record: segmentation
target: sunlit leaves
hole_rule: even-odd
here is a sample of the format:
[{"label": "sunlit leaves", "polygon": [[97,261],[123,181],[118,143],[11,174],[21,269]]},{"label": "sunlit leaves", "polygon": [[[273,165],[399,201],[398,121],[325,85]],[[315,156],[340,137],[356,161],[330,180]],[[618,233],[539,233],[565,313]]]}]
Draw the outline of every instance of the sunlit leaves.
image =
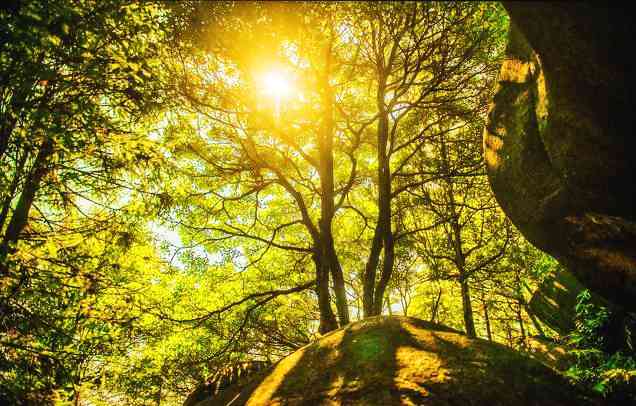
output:
[{"label": "sunlit leaves", "polygon": [[[10,276],[0,279],[0,290],[12,309],[2,323],[2,337],[18,345],[3,352],[1,373],[13,383],[10,391],[68,400],[77,392],[95,404],[175,402],[222,363],[246,358],[277,359],[311,339],[317,327],[316,295],[311,288],[263,302],[249,295],[306,284],[316,276],[312,256],[320,239],[315,232],[324,215],[321,157],[325,128],[331,127],[335,211],[331,227],[353,311],[359,317],[362,272],[378,215],[377,116],[383,102],[394,125],[388,146],[396,202],[391,224],[399,238],[395,277],[390,286],[389,303],[412,301],[411,314],[428,319],[439,291],[443,293],[434,320],[461,326],[456,268],[431,254],[448,254],[453,250],[445,233],[444,199],[454,195],[458,204],[469,268],[495,252],[505,229],[480,172],[479,117],[504,38],[505,15],[499,5],[459,3],[302,3],[182,2],[175,3],[87,2],[24,2],[12,13],[0,11],[2,40],[0,56],[0,124],[10,137],[2,156],[2,203],[10,220],[37,163],[36,154],[47,139],[52,147],[20,237],[9,249]],[[471,284],[509,293],[510,278],[487,272],[521,268],[511,257],[472,274]],[[383,99],[377,97],[378,67],[391,58],[390,40],[398,39]],[[422,21],[404,30],[407,15],[415,9]],[[448,132],[450,153],[443,160],[439,140]],[[444,165],[454,191],[448,194],[439,169]],[[471,46],[482,34],[487,40]],[[214,312],[240,300],[226,311]]]}]

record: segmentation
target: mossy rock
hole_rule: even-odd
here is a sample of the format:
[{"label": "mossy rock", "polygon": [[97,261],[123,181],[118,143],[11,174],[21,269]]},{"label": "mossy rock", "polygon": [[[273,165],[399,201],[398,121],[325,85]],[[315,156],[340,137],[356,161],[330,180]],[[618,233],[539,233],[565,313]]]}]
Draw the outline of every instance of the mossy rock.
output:
[{"label": "mossy rock", "polygon": [[[578,296],[585,288],[571,273],[566,270],[562,269],[545,278],[533,295],[529,303],[529,308],[533,314],[562,336],[569,334],[575,329],[575,321],[576,313],[575,308],[578,301]],[[597,296],[594,296],[595,303],[605,305]]]},{"label": "mossy rock", "polygon": [[606,300],[632,312],[636,311],[636,170],[633,103],[634,81],[631,75],[634,29],[632,16],[621,9],[588,4],[563,2],[543,3],[510,2],[504,4],[511,18],[509,41],[484,133],[484,157],[493,192],[505,213],[530,242],[559,260],[585,286]]},{"label": "mossy rock", "polygon": [[577,405],[594,404],[570,387],[562,377],[539,362],[501,345],[479,339],[470,339],[463,334],[450,328],[407,317],[375,317],[351,324],[329,334],[297,351],[281,361],[252,393],[247,405],[467,405],[545,405]]}]

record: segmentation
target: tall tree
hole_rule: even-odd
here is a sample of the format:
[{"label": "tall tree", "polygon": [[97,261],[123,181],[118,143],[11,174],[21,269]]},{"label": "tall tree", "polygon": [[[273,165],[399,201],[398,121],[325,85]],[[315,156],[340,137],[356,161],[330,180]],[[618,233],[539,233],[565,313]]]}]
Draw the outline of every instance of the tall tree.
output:
[{"label": "tall tree", "polygon": [[420,234],[420,246],[429,262],[429,266],[445,268],[450,265],[448,269],[460,285],[464,324],[467,334],[472,337],[476,336],[472,299],[470,291],[470,280],[477,273],[487,269],[498,261],[505,253],[512,234],[511,227],[500,212],[493,196],[489,193],[481,159],[472,149],[480,142],[478,128],[455,130],[439,137],[433,147],[429,152],[433,152],[434,158],[428,162],[440,176],[439,180],[412,191],[412,196],[418,196],[422,203],[435,219],[442,219],[438,226]]},{"label": "tall tree", "polygon": [[[122,180],[136,168],[145,173],[152,153],[139,134],[142,118],[158,107],[164,96],[160,65],[166,31],[162,31],[160,10],[154,4],[138,5],[125,2],[21,2],[0,9],[0,165],[0,325],[0,373],[3,381],[0,396],[10,404],[23,402],[31,395],[33,401],[43,403],[52,393],[72,387],[71,393],[79,403],[77,386],[84,375],[85,360],[98,348],[106,348],[104,333],[117,325],[116,319],[88,314],[86,308],[103,286],[116,280],[117,258],[127,250],[116,244],[122,235],[134,236],[135,218],[123,216]],[[114,246],[105,247],[100,243],[107,240]],[[9,376],[20,377],[8,385]],[[110,268],[112,273],[101,273]]]},{"label": "tall tree", "polygon": [[[262,31],[276,25],[274,15],[265,8],[248,17],[250,22],[264,19],[237,37],[242,39],[231,44],[215,43],[215,53],[207,57],[210,64],[193,73],[185,71],[182,94],[207,134],[193,134],[196,140],[183,149],[205,165],[197,176],[205,179],[198,188],[217,189],[232,185],[233,191],[214,195],[215,203],[209,202],[209,206],[218,208],[206,213],[226,217],[226,222],[213,227],[182,222],[190,229],[209,233],[207,241],[234,238],[260,241],[263,252],[273,249],[296,252],[301,262],[311,259],[315,268],[316,289],[321,316],[321,331],[326,332],[338,326],[331,309],[329,279],[333,281],[339,325],[348,324],[349,316],[343,270],[336,251],[332,226],[336,214],[353,184],[356,171],[355,159],[351,151],[357,148],[360,138],[349,133],[340,135],[335,105],[337,101],[334,82],[339,76],[339,46],[335,28],[334,6],[330,5],[278,5],[274,8],[280,13],[280,7],[302,8],[307,21],[295,27],[295,32],[268,38]],[[249,36],[265,35],[268,46],[273,46],[280,54],[264,64],[256,64],[254,59],[263,52],[263,47],[241,48],[243,55],[237,56],[236,44],[249,42]],[[192,82],[200,82],[206,71],[217,69],[231,69],[237,80],[233,85],[226,74],[215,77],[213,92],[191,86]],[[276,93],[284,90],[270,87],[280,86],[280,75],[294,75],[299,78],[290,94]],[[239,25],[230,14],[224,17],[222,25],[225,30],[236,30]],[[253,205],[249,211],[228,211],[229,205],[240,205],[250,199]],[[350,158],[349,170],[335,169],[335,161]],[[252,217],[252,225],[245,228],[235,215]],[[274,207],[282,216],[277,224],[271,211]],[[269,211],[273,217],[264,222],[261,216]],[[191,206],[187,209],[194,214],[203,208]],[[179,139],[178,131],[171,131],[172,137]],[[289,206],[297,208],[295,213],[289,211]],[[216,146],[213,151],[205,145]]]},{"label": "tall tree", "polygon": [[363,298],[364,314],[368,317],[382,312],[384,294],[394,268],[396,243],[414,230],[397,230],[397,217],[393,202],[410,189],[440,177],[437,172],[411,172],[410,162],[418,156],[426,145],[449,129],[441,124],[457,119],[472,120],[482,113],[483,103],[490,93],[489,87],[497,68],[492,56],[501,46],[502,28],[493,23],[502,12],[492,5],[481,5],[462,3],[406,3],[401,4],[363,5],[356,14],[353,32],[357,33],[361,56],[360,67],[368,72],[373,84],[374,116],[377,120],[375,145],[377,165],[374,181],[376,185],[377,216],[370,249],[362,277],[364,287]]}]

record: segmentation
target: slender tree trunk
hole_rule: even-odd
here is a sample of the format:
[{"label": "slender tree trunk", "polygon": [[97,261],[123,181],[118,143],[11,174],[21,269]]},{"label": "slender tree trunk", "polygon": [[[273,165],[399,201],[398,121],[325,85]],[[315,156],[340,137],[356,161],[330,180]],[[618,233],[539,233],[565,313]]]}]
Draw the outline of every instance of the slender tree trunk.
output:
[{"label": "slender tree trunk", "polygon": [[316,270],[316,291],[318,298],[318,302],[320,317],[319,333],[324,334],[338,328],[336,318],[331,308],[329,286],[329,272],[328,268],[320,258],[320,254],[315,252],[313,258]]},{"label": "slender tree trunk", "polygon": [[442,136],[441,143],[442,170],[445,176],[445,180],[447,184],[446,193],[446,197],[450,218],[450,235],[447,234],[449,244],[453,247],[455,255],[455,264],[458,271],[461,290],[462,304],[464,323],[467,336],[475,339],[476,334],[468,280],[469,274],[466,268],[466,260],[463,248],[460,221],[460,212],[458,212],[454,193],[453,181],[449,166],[449,159],[444,138]]},{"label": "slender tree trunk", "polygon": [[321,248],[323,259],[331,273],[333,281],[339,320],[341,325],[349,324],[348,307],[343,272],[335,250],[332,229],[332,222],[335,214],[334,197],[333,138],[333,124],[331,102],[330,98],[325,97],[327,103],[322,132],[320,136],[319,149],[320,158],[319,167],[321,186],[321,208],[320,229],[322,244]]},{"label": "slender tree trunk", "polygon": [[[524,297],[523,304],[524,308],[531,321],[532,321],[533,325],[541,337],[546,337],[545,333],[540,323],[530,309],[528,303]],[[526,282],[524,282],[520,285],[524,288],[532,295],[532,291]],[[520,290],[523,292],[523,289]],[[523,293],[520,294],[523,296]]]},{"label": "slender tree trunk", "polygon": [[160,381],[158,387],[156,398],[156,405],[159,406],[161,405],[162,397],[162,393],[163,379],[160,379]]},{"label": "slender tree trunk", "polygon": [[462,302],[463,314],[464,322],[467,336],[472,338],[476,338],[476,332],[474,323],[473,314],[470,295],[469,285],[467,280],[465,276],[460,278]]},{"label": "slender tree trunk", "polygon": [[385,231],[384,252],[382,267],[382,273],[375,289],[375,297],[374,302],[375,304],[374,315],[380,315],[382,312],[383,297],[391,277],[395,260],[394,249],[394,241],[392,233],[390,230],[390,220],[388,225],[389,231]]},{"label": "slender tree trunk", "polygon": [[522,288],[523,288],[521,280],[520,272],[518,269],[515,273],[516,290],[517,296],[517,301],[516,312],[517,320],[519,324],[521,332],[522,345],[525,349],[526,345],[526,334],[522,316],[522,310],[525,300],[523,296],[523,292]]},{"label": "slender tree trunk", "polygon": [[20,159],[16,167],[15,173],[11,183],[7,189],[6,193],[0,214],[0,232],[3,228],[9,212],[10,207],[16,192],[27,159],[29,154],[25,150],[24,153]]},{"label": "slender tree trunk", "polygon": [[331,229],[329,231],[325,249],[334,284],[334,291],[336,300],[336,304],[340,326],[348,324],[350,320],[343,272],[341,265],[336,253],[331,232]]},{"label": "slender tree trunk", "polygon": [[331,273],[334,287],[338,317],[341,326],[349,324],[349,315],[343,271],[335,249],[332,228],[332,224],[335,213],[334,165],[333,148],[334,124],[333,110],[334,96],[329,80],[331,72],[333,39],[332,37],[325,51],[325,68],[322,79],[322,92],[323,114],[320,132],[318,136],[319,164],[319,172],[321,187],[321,216],[319,224],[321,239],[322,258]]},{"label": "slender tree trunk", "polygon": [[53,152],[53,140],[47,137],[42,143],[30,174],[26,181],[19,199],[10,221],[0,244],[0,274],[7,272],[5,261],[7,256],[11,251],[13,246],[18,242],[20,234],[28,223],[28,215],[37,191],[42,180],[49,170],[49,159]]},{"label": "slender tree trunk", "polygon": [[[365,317],[381,314],[384,295],[387,286],[391,278],[395,260],[394,248],[395,244],[391,221],[391,185],[390,156],[387,149],[389,134],[388,127],[389,113],[386,108],[384,99],[386,92],[386,75],[382,68],[380,73],[376,101],[379,113],[377,132],[377,150],[378,170],[377,174],[378,190],[378,218],[371,249],[365,269],[364,280],[364,292],[363,297],[364,301]],[[379,280],[376,285],[375,277],[381,251],[383,252],[382,268]]]},{"label": "slender tree trunk", "polygon": [[[410,306],[410,298],[408,295],[407,291],[403,291],[400,289],[399,291],[402,310],[404,316],[408,316],[408,310]],[[407,284],[407,289],[411,289],[408,286]]]},{"label": "slender tree trunk", "polygon": [[459,224],[459,216],[455,210],[455,204],[452,187],[450,188],[450,201],[452,213],[451,222],[451,227],[453,235],[453,244],[455,252],[455,261],[459,274],[459,280],[461,287],[461,291],[463,315],[466,333],[469,337],[474,338],[476,337],[476,333],[470,294],[468,275],[466,268],[464,253],[462,247],[461,228]]},{"label": "slender tree trunk", "polygon": [[430,320],[431,322],[435,322],[437,316],[439,305],[441,299],[442,293],[442,289],[438,287],[438,293],[436,299],[433,304],[431,311],[431,315]]},{"label": "slender tree trunk", "polygon": [[486,326],[487,337],[489,341],[492,341],[492,334],[489,316],[488,305],[482,298],[482,302],[484,315]]},{"label": "slender tree trunk", "polygon": [[369,256],[365,268],[363,279],[363,315],[365,318],[374,315],[374,296],[376,273],[379,262],[379,259],[382,248],[382,233],[379,229],[380,225],[379,222],[375,231]]},{"label": "slender tree trunk", "polygon": [[512,348],[514,347],[513,343],[512,334],[510,326],[509,326],[507,322],[506,325],[507,338],[508,346]]},{"label": "slender tree trunk", "polygon": [[516,310],[516,314],[518,323],[520,327],[521,335],[521,343],[522,347],[526,348],[526,335],[524,323],[523,321],[521,309],[522,309],[522,305],[521,300],[517,302]]}]

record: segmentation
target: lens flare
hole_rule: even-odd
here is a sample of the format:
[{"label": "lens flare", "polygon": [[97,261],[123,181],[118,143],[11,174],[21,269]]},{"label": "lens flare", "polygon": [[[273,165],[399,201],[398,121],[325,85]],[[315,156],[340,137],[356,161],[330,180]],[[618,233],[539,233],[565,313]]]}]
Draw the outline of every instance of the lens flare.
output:
[{"label": "lens flare", "polygon": [[262,78],[262,84],[261,82],[264,94],[279,100],[287,98],[291,95],[293,88],[292,84],[283,72],[275,71],[269,71]]}]

